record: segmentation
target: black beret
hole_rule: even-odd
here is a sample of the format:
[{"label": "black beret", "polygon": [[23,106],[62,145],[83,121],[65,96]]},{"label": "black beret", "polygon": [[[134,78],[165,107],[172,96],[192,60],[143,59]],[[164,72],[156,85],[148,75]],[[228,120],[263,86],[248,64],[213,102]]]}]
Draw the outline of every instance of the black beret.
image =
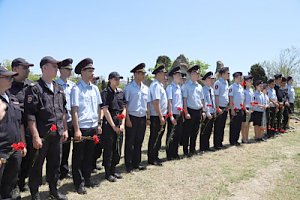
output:
[{"label": "black beret", "polygon": [[210,71],[206,73],[202,78],[202,80],[206,80],[208,78],[214,78],[213,73],[214,72]]},{"label": "black beret", "polygon": [[23,58],[17,58],[13,60],[11,65],[12,67],[21,66],[19,65],[23,66],[27,66],[30,67],[35,65],[28,62]]},{"label": "black beret", "polygon": [[282,77],[281,81],[284,82],[286,82],[288,80],[284,77]]},{"label": "black beret", "polygon": [[59,65],[61,61],[59,61],[50,56],[46,56],[42,58],[40,62],[40,67],[41,67],[46,64],[48,63],[55,64]]},{"label": "black beret", "polygon": [[261,84],[263,84],[263,81],[261,80],[257,80],[254,85],[255,85],[255,87]]},{"label": "black beret", "polygon": [[229,71],[229,67],[224,67],[219,70],[219,74],[223,74],[228,71]]},{"label": "black beret", "polygon": [[244,75],[241,73],[243,72],[235,72],[234,74],[233,72],[233,77],[236,77]]},{"label": "black beret", "polygon": [[123,79],[123,76],[119,76],[121,75],[117,72],[111,72],[109,75],[108,79],[110,80],[110,79],[114,78],[118,78]]},{"label": "black beret", "polygon": [[166,68],[165,70],[165,65],[164,64],[160,64],[153,70],[152,74],[156,74],[160,72],[164,72],[167,73]]},{"label": "black beret", "polygon": [[180,66],[176,66],[178,67],[174,67],[169,73],[169,76],[172,76],[176,73],[182,73],[181,69],[180,71]]},{"label": "black beret", "polygon": [[191,73],[193,71],[197,71],[201,68],[200,67],[199,65],[194,65],[194,66],[188,69],[187,72]]},{"label": "black beret", "polygon": [[253,76],[251,75],[246,75],[248,76],[244,76],[244,81],[246,81],[250,79],[253,79]]},{"label": "black beret", "polygon": [[274,78],[273,80],[272,78],[268,80],[267,83],[269,84],[274,82]]},{"label": "black beret", "polygon": [[287,79],[287,81],[293,80],[293,77],[292,76],[288,76]]},{"label": "black beret", "polygon": [[280,73],[276,74],[274,76],[275,79],[278,79],[282,77],[282,74]]},{"label": "black beret", "polygon": [[146,73],[145,68],[146,64],[145,66],[145,63],[141,63],[139,64],[130,71],[132,73],[138,72],[137,71]]},{"label": "black beret", "polygon": [[86,58],[84,59],[78,63],[76,67],[75,68],[75,73],[77,74],[81,74],[82,69],[90,65],[90,67],[88,68],[94,69],[93,65],[92,67],[93,63],[93,60],[90,58]]},{"label": "black beret", "polygon": [[73,59],[69,58],[66,59],[60,62],[62,63],[59,63],[58,68],[61,69],[71,69],[72,70],[73,69],[71,65],[73,63]]}]

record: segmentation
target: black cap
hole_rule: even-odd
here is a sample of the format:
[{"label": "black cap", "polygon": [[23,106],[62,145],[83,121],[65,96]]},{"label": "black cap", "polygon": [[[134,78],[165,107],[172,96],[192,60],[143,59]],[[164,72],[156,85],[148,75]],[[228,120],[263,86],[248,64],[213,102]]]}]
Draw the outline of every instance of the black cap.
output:
[{"label": "black cap", "polygon": [[59,61],[50,56],[46,56],[42,58],[40,62],[40,67],[41,67],[46,64],[48,63],[55,64],[59,65],[61,61]]},{"label": "black cap", "polygon": [[8,70],[4,67],[0,66],[0,76],[15,76],[19,74],[17,72],[13,72]]},{"label": "black cap", "polygon": [[234,74],[233,72],[233,77],[236,77],[244,75],[241,73],[243,72],[235,72]]},{"label": "black cap", "polygon": [[250,75],[244,76],[244,81],[246,81],[250,79],[253,79],[253,77],[250,73]]},{"label": "black cap", "polygon": [[68,69],[72,70],[73,69],[71,65],[73,63],[73,59],[69,58],[68,58],[64,60],[59,63],[58,68],[61,69]]},{"label": "black cap", "polygon": [[288,80],[284,77],[282,77],[281,81],[284,82],[286,82]]},{"label": "black cap", "polygon": [[199,65],[194,65],[194,66],[188,69],[187,72],[191,73],[193,71],[199,72],[197,71],[201,68],[200,67]]},{"label": "black cap", "polygon": [[254,85],[255,87],[261,84],[263,84],[263,81],[261,80],[257,80]]},{"label": "black cap", "polygon": [[23,66],[27,66],[30,67],[35,65],[28,62],[23,58],[17,58],[13,60],[11,65],[12,67],[21,66],[19,65]]},{"label": "black cap", "polygon": [[293,77],[292,76],[288,76],[287,79],[287,81],[293,80]]},{"label": "black cap", "polygon": [[267,83],[269,84],[274,82],[274,78],[273,80],[272,78],[268,80]]},{"label": "black cap", "polygon": [[81,71],[84,69],[94,69],[93,64],[93,60],[90,58],[86,58],[84,59],[78,63],[76,67],[75,68],[75,73],[77,74],[81,74]]},{"label": "black cap", "polygon": [[181,69],[180,71],[180,66],[176,66],[178,67],[174,67],[169,73],[169,76],[172,76],[177,73],[182,73]]},{"label": "black cap", "polygon": [[116,78],[123,79],[123,76],[119,76],[121,75],[117,72],[111,72],[109,75],[108,79],[111,80],[109,79]]},{"label": "black cap", "polygon": [[164,72],[167,73],[166,68],[165,70],[165,65],[164,64],[160,64],[157,66],[156,67],[153,71],[152,74],[156,74],[160,72]]},{"label": "black cap", "polygon": [[146,64],[145,66],[145,63],[141,63],[139,64],[130,71],[132,73],[138,72],[142,72],[146,73],[145,68]]},{"label": "black cap", "polygon": [[229,67],[224,67],[219,70],[219,74],[223,74],[228,71],[229,71]]},{"label": "black cap", "polygon": [[208,78],[214,78],[213,72],[211,71],[207,72],[202,78],[202,80],[206,80]]},{"label": "black cap", "polygon": [[278,73],[274,75],[274,78],[277,79],[282,78],[282,74],[280,73]]}]

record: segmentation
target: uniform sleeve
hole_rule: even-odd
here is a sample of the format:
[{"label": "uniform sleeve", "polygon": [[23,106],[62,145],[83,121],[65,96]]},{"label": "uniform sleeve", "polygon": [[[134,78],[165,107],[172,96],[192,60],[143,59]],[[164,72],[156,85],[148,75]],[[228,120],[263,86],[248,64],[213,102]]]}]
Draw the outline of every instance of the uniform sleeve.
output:
[{"label": "uniform sleeve", "polygon": [[28,87],[25,92],[24,107],[24,111],[28,121],[35,121],[36,119],[36,114],[39,109],[38,107],[39,103],[39,100],[37,92],[35,91],[33,87]]},{"label": "uniform sleeve", "polygon": [[99,89],[97,88],[99,87],[94,88],[96,89],[97,99],[97,103],[100,107],[101,106],[103,102],[102,101],[102,100]]},{"label": "uniform sleeve", "polygon": [[182,96],[183,98],[187,98],[188,94],[187,87],[185,84],[183,88],[182,86]]},{"label": "uniform sleeve", "polygon": [[71,107],[79,107],[79,88],[76,86],[74,86],[71,91]]},{"label": "uniform sleeve", "polygon": [[233,96],[234,92],[234,88],[232,84],[229,88],[229,92],[228,96]]},{"label": "uniform sleeve", "polygon": [[172,100],[173,99],[172,88],[170,84],[166,89],[167,98],[168,100]]},{"label": "uniform sleeve", "polygon": [[102,101],[101,108],[108,107],[109,107],[109,103],[108,94],[106,90],[105,90],[101,92],[101,97]]},{"label": "uniform sleeve", "polygon": [[161,99],[160,90],[158,86],[159,85],[155,85],[150,89],[152,100],[157,100]]},{"label": "uniform sleeve", "polygon": [[204,100],[204,96],[203,91],[204,93],[203,88],[201,88],[200,93],[200,99],[203,100]]},{"label": "uniform sleeve", "polygon": [[220,94],[219,90],[220,90],[219,82],[217,82],[219,81],[215,82],[214,87],[214,93],[215,95],[219,95]]}]

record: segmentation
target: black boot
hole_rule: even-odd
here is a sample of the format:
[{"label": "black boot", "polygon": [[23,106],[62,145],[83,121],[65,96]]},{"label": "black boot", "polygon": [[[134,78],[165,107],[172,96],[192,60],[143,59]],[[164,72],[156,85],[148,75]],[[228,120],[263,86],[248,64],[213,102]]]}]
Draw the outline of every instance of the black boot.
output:
[{"label": "black boot", "polygon": [[105,167],[105,177],[108,181],[112,182],[116,182],[116,178],[111,174],[111,168],[106,166]]},{"label": "black boot", "polygon": [[111,173],[114,177],[118,179],[122,179],[123,178],[121,174],[116,172],[115,168],[117,168],[115,166],[111,166]]},{"label": "black boot", "polygon": [[50,188],[49,197],[50,199],[61,200],[66,200],[68,199],[67,196],[62,194],[58,192],[57,188],[57,184],[49,184],[49,190]]}]

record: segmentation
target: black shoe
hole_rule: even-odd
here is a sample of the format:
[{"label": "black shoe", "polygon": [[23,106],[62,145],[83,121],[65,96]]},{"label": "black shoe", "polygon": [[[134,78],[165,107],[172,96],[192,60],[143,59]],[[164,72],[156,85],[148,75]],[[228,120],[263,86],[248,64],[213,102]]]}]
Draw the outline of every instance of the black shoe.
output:
[{"label": "black shoe", "polygon": [[128,173],[132,173],[133,172],[133,168],[131,167],[126,167],[126,172]]},{"label": "black shoe", "polygon": [[82,185],[80,185],[77,190],[77,193],[82,195],[87,194],[87,192],[84,186]]},{"label": "black shoe", "polygon": [[99,184],[95,182],[90,180],[91,181],[86,181],[85,183],[85,187],[89,188],[93,188],[98,186]]},{"label": "black shoe", "polygon": [[121,174],[115,172],[115,173],[112,174],[115,178],[120,179],[122,179],[123,178]]},{"label": "black shoe", "polygon": [[67,179],[71,179],[72,178],[72,174],[68,172],[68,173],[65,174],[61,174],[59,178],[60,180]]},{"label": "black shoe", "polygon": [[213,148],[217,151],[223,149],[221,147],[217,147],[217,146]]},{"label": "black shoe", "polygon": [[147,169],[146,166],[142,165],[139,165],[135,167],[133,168],[136,169],[143,171],[141,170],[146,170]]},{"label": "black shoe", "polygon": [[36,193],[31,195],[31,200],[41,200],[39,192]]},{"label": "black shoe", "polygon": [[116,182],[117,181],[116,177],[112,176],[114,175],[110,175],[107,177],[105,178],[110,182]]},{"label": "black shoe", "polygon": [[148,161],[149,164],[157,166],[162,166],[162,163],[158,161],[152,161],[154,162]]},{"label": "black shoe", "polygon": [[50,192],[49,198],[51,199],[58,200],[68,200],[67,196],[62,194],[58,192],[52,193]]}]

